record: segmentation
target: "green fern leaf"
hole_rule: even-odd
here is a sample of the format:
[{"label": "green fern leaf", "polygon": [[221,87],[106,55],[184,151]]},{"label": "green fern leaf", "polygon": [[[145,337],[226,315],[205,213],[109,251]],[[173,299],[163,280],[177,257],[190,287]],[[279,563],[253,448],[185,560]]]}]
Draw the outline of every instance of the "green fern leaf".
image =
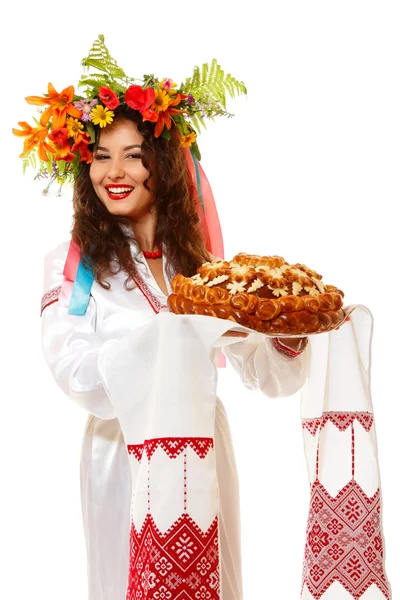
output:
[{"label": "green fern leaf", "polygon": [[196,114],[194,114],[190,116],[191,121],[191,125],[194,131],[198,134],[200,133],[201,129],[201,125]]},{"label": "green fern leaf", "polygon": [[103,63],[105,62],[100,58],[97,59],[92,57],[91,58],[87,58],[82,60],[81,65],[88,68],[91,66],[101,71],[108,73],[107,65]]},{"label": "green fern leaf", "polygon": [[235,96],[235,91],[236,89],[233,82],[229,79],[227,78],[225,82],[225,86],[229,94],[232,98]]},{"label": "green fern leaf", "polygon": [[210,70],[209,75],[210,80],[212,80],[214,79],[217,68],[217,60],[214,58],[212,61]]},{"label": "green fern leaf", "polygon": [[203,85],[205,84],[207,80],[208,70],[208,64],[206,63],[202,65],[202,70],[201,85]]},{"label": "green fern leaf", "polygon": [[207,129],[206,125],[203,119],[198,116],[200,115],[195,114],[193,116],[192,114],[191,120],[193,124],[197,129],[198,133],[202,132],[201,131],[201,126],[202,126],[206,129]]},{"label": "green fern leaf", "polygon": [[31,152],[29,156],[29,162],[30,166],[34,169],[36,169],[36,154],[35,152]]},{"label": "green fern leaf", "polygon": [[187,94],[191,93],[199,102],[207,100],[210,102],[220,102],[225,110],[226,110],[226,90],[232,98],[237,94],[246,94],[247,90],[243,82],[239,82],[230,74],[226,74],[214,58],[209,69],[207,62],[202,65],[201,78],[199,67],[195,66],[192,78],[186,78],[184,86],[184,93]]},{"label": "green fern leaf", "polygon": [[79,82],[79,87],[98,88],[103,86],[110,82],[105,77],[94,79],[93,74],[89,77],[85,78],[82,77],[80,81]]},{"label": "green fern leaf", "polygon": [[119,82],[115,81],[112,83],[113,89],[117,95],[124,95],[126,91],[127,87],[129,87],[130,83],[124,84],[120,84]]},{"label": "green fern leaf", "polygon": [[207,129],[207,128],[206,124],[204,120],[200,115],[201,114],[197,115],[199,121],[204,128]]},{"label": "green fern leaf", "polygon": [[90,71],[87,75],[83,74],[78,83],[78,87],[94,88],[92,95],[97,91],[98,87],[107,86],[117,93],[123,93],[126,89],[135,80],[128,78],[123,70],[117,63],[115,59],[111,56],[104,42],[104,36],[100,34],[93,44],[88,56],[81,61],[81,65],[89,70],[91,68],[101,72],[101,74]]}]

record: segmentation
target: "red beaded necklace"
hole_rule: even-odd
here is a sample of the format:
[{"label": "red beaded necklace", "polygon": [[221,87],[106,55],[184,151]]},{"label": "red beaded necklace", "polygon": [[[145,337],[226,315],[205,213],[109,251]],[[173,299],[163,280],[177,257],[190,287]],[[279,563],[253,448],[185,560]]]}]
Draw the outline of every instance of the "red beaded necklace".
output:
[{"label": "red beaded necklace", "polygon": [[162,250],[159,250],[155,252],[150,252],[141,250],[145,258],[155,259],[160,258],[161,258],[162,254]]}]

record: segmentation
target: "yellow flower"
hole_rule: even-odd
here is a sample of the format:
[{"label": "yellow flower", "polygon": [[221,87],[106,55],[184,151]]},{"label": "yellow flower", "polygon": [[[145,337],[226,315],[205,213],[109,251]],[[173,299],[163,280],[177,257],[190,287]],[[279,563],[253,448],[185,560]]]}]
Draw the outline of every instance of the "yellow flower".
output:
[{"label": "yellow flower", "polygon": [[90,114],[91,115],[93,124],[98,125],[102,128],[109,124],[113,121],[114,112],[100,104],[97,104],[92,110]]},{"label": "yellow flower", "polygon": [[68,135],[76,140],[78,136],[83,130],[83,125],[78,119],[72,118],[71,117],[67,119],[66,128],[67,126]]},{"label": "yellow flower", "polygon": [[189,147],[195,142],[197,137],[196,133],[192,132],[187,135],[182,135],[180,140],[180,144],[182,147],[189,146]]},{"label": "yellow flower", "polygon": [[156,89],[155,92],[155,97],[153,102],[151,106],[152,109],[158,112],[166,111],[170,103],[170,97],[167,91],[162,89]]}]

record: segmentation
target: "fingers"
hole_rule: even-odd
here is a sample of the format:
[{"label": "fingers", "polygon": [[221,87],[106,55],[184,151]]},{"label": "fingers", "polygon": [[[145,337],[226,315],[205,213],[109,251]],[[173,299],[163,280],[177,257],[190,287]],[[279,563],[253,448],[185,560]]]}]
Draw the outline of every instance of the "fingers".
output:
[{"label": "fingers", "polygon": [[224,334],[223,333],[223,337],[241,337],[245,338],[248,337],[249,334],[244,332],[239,332],[229,331]]},{"label": "fingers", "polygon": [[337,327],[333,329],[337,330],[346,322],[350,321],[350,316],[347,316],[344,320],[338,327]]}]

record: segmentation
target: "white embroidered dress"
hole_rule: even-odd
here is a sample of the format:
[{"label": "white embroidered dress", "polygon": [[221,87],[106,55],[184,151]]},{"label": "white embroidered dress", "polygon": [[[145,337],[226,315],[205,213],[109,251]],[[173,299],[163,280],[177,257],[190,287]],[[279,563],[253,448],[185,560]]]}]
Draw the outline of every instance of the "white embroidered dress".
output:
[{"label": "white embroidered dress", "polygon": [[[87,311],[83,316],[70,315],[58,299],[69,242],[60,245],[45,257],[42,309],[42,342],[44,357],[57,383],[66,394],[88,413],[81,454],[81,487],[82,511],[87,550],[89,600],[125,600],[127,593],[130,553],[129,529],[132,480],[128,451],[114,407],[105,389],[99,364],[106,345],[127,337],[136,329],[150,322],[167,304],[167,299],[157,284],[142,255],[142,262],[136,261],[138,275],[136,287],[129,292],[123,288],[126,275],[123,271],[110,278],[111,290],[105,290],[94,281]],[[223,403],[217,397],[213,446],[210,450],[215,456],[219,493],[219,560],[220,596],[217,592],[215,597],[224,600],[243,600],[241,563],[239,486],[229,424]],[[298,357],[292,358],[281,353],[274,347],[271,338],[259,336],[256,342],[236,338],[224,351],[247,388],[260,389],[270,397],[291,395],[302,387],[307,376],[307,349]],[[175,273],[168,269],[163,258],[164,277],[171,294],[170,281]],[[171,591],[164,585],[164,597],[173,599],[173,581],[170,574]],[[198,564],[194,569],[193,577],[202,571]],[[219,350],[215,349],[214,362],[218,360]],[[164,556],[158,563],[161,573]],[[132,256],[137,250],[132,243]]]}]

